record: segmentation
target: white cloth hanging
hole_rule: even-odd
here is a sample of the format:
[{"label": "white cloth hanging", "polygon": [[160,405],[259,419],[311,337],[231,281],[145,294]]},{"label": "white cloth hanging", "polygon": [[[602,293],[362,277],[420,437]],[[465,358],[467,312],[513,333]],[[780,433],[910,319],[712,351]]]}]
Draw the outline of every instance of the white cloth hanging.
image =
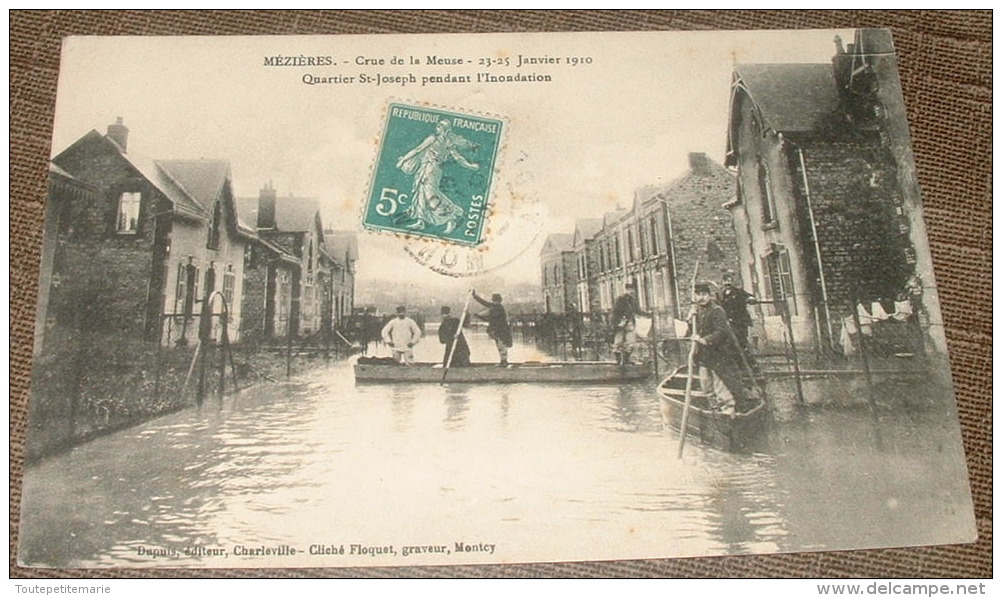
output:
[{"label": "white cloth hanging", "polygon": [[905,321],[913,315],[913,311],[911,301],[907,300],[902,301],[897,301],[894,303],[895,307],[895,311],[891,317],[898,321]]},{"label": "white cloth hanging", "polygon": [[873,318],[877,321],[883,321],[889,319],[890,316],[887,314],[880,302],[873,302],[871,306],[871,313]]}]

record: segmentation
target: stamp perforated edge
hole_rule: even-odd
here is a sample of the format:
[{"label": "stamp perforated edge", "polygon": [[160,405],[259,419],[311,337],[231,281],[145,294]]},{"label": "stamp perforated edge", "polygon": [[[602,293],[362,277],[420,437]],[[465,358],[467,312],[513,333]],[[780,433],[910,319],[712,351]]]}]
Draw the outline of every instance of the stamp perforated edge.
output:
[{"label": "stamp perforated edge", "polygon": [[[375,141],[376,149],[370,162],[365,201],[359,203],[358,221],[364,231],[409,241],[419,240],[439,243],[446,246],[458,246],[473,248],[483,245],[486,241],[486,235],[489,231],[490,221],[497,208],[495,199],[505,171],[505,158],[508,152],[507,143],[510,125],[510,119],[504,116],[479,110],[463,110],[427,101],[417,101],[389,96],[382,107],[380,122],[383,124]],[[480,238],[475,242],[467,243],[457,240],[446,240],[434,235],[415,232],[407,232],[375,226],[366,223],[366,216],[370,203],[375,182],[376,172],[388,126],[389,110],[395,104],[424,108],[454,114],[458,116],[469,115],[502,122],[492,173],[492,181],[488,190]]]}]

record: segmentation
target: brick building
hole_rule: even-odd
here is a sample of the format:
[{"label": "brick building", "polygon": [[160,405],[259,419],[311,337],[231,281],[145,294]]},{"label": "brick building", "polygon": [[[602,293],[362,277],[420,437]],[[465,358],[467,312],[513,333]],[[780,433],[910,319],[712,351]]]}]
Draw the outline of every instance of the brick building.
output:
[{"label": "brick building", "polygon": [[323,331],[334,319],[334,297],[336,260],[332,257],[325,233],[317,199],[290,196],[278,197],[273,185],[269,184],[261,189],[257,198],[240,198],[238,202],[249,220],[256,222],[256,231],[262,242],[253,251],[248,261],[248,295],[250,299],[244,307],[248,314],[246,326],[249,332],[261,339],[280,338],[290,334],[294,337],[312,335]]},{"label": "brick building", "polygon": [[[233,197],[229,163],[218,160],[153,160],[127,152],[129,129],[119,119],[102,135],[93,129],[52,159],[58,178],[86,188],[86,193],[62,193],[66,183],[54,188],[50,210],[55,243],[51,243],[50,283],[46,319],[49,327],[72,321],[120,338],[166,343],[194,341],[198,327],[195,323],[205,304],[204,299],[218,290],[229,306],[228,335],[233,342],[239,338],[245,250],[257,240],[255,232],[241,225]],[[224,311],[215,297],[211,307],[214,314]],[[220,319],[216,317],[214,335],[218,337]]]},{"label": "brick building", "polygon": [[578,221],[572,243],[576,273],[573,281],[580,306],[584,313],[608,312],[612,310],[616,297],[625,292],[626,282],[637,282],[639,304],[643,310],[658,313],[661,334],[673,332],[670,322],[688,307],[691,278],[698,261],[700,278],[717,281],[726,272],[737,268],[737,250],[730,215],[724,205],[733,201],[736,192],[733,174],[701,153],[690,153],[688,170],[670,184],[662,187],[649,186],[639,189],[630,208],[608,213],[600,219]]},{"label": "brick building", "polygon": [[573,248],[576,273],[576,301],[578,309],[583,313],[592,313],[600,310],[600,299],[597,285],[588,284],[594,273],[598,271],[598,253],[595,244],[595,236],[602,228],[603,221],[599,219],[581,219],[576,222],[572,248]]},{"label": "brick building", "polygon": [[[920,301],[934,301],[932,272],[894,61],[894,49],[887,31],[860,30],[847,49],[839,41],[831,64],[747,64],[734,68],[726,165],[738,169],[738,194],[730,205],[737,234],[741,277],[759,299],[784,302],[791,318],[794,338],[802,347],[845,350],[842,330],[847,317],[861,304],[868,309],[894,311],[894,300],[908,292],[909,283],[916,275],[923,288]],[[764,342],[782,343],[783,323],[776,305],[757,308]],[[945,348],[940,322],[933,322],[929,341]]]},{"label": "brick building", "polygon": [[577,269],[575,256],[573,248],[574,238],[572,234],[555,233],[547,236],[540,254],[542,294],[545,313],[564,313],[575,301],[577,294]]},{"label": "brick building", "polygon": [[355,287],[356,265],[359,257],[357,233],[353,231],[335,230],[325,230],[325,236],[327,251],[332,261],[332,286],[331,290],[332,304],[332,314],[334,325],[339,326],[354,313],[355,301]]}]

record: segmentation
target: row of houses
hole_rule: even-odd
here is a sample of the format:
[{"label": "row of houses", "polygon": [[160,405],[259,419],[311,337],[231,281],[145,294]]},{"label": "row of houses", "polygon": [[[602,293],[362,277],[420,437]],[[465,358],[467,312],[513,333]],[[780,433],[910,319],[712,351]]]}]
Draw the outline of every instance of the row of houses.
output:
[{"label": "row of houses", "polygon": [[831,64],[748,64],[735,66],[732,79],[726,155],[721,165],[702,154],[689,154],[689,171],[669,186],[638,190],[632,207],[578,222],[574,234],[551,234],[541,253],[543,300],[549,312],[606,312],[629,280],[637,283],[641,308],[678,317],[689,304],[688,287],[697,260],[700,278],[717,281],[729,269],[761,303],[752,307],[757,342],[785,344],[787,316],[796,344],[810,349],[847,351],[847,333],[855,334],[853,319],[862,316],[864,326],[891,314],[921,330],[923,347],[945,355],[946,348],[892,42],[888,31],[863,29],[849,45],[837,37]]},{"label": "row of houses", "polygon": [[39,323],[36,334],[36,354],[51,339],[63,339],[80,330],[93,330],[124,339],[138,339],[163,345],[185,345],[197,339],[199,315],[210,309],[214,338],[220,338],[224,321],[229,340],[258,342],[316,334],[338,324],[352,312],[358,247],[354,233],[325,228],[317,198],[280,197],[269,182],[255,198],[235,197],[229,163],[222,160],[163,160],[147,158],[128,151],[129,130],[120,118],[102,134],[93,129],[52,159],[40,277]]},{"label": "row of houses", "polygon": [[553,313],[580,311],[584,313],[609,312],[629,281],[637,283],[640,308],[676,316],[689,306],[686,287],[699,259],[700,276],[714,278],[736,267],[736,255],[729,215],[723,205],[734,196],[734,175],[702,153],[691,153],[688,172],[666,187],[646,187],[636,191],[632,206],[605,214],[601,219],[578,219],[573,234],[550,234],[541,250],[543,309]]}]

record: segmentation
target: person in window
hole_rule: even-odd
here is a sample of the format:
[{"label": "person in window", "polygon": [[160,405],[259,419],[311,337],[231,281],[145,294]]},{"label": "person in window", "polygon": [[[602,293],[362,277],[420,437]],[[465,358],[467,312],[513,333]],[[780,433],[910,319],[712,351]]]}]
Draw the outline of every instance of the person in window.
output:
[{"label": "person in window", "polygon": [[475,315],[480,319],[488,322],[487,334],[495,342],[500,358],[500,366],[504,367],[508,366],[507,354],[509,348],[513,345],[512,336],[505,308],[502,304],[502,295],[494,293],[490,302],[478,295],[474,289],[473,297],[477,302],[489,309],[486,315],[482,314]]},{"label": "person in window", "polygon": [[[459,332],[460,324],[459,318],[451,316],[451,309],[448,305],[441,308],[442,320],[438,332],[440,343],[444,344],[443,366],[450,367],[466,367],[470,365],[470,350],[464,335]],[[454,353],[452,345],[455,345]],[[452,354],[450,363],[450,352]]]},{"label": "person in window", "polygon": [[696,343],[694,361],[702,390],[707,396],[713,409],[725,414],[747,411],[753,404],[746,392],[741,379],[739,362],[741,349],[735,342],[735,336],[730,327],[726,312],[715,301],[714,294],[709,284],[701,283],[694,286],[694,304],[688,315],[689,329],[686,334]]}]

